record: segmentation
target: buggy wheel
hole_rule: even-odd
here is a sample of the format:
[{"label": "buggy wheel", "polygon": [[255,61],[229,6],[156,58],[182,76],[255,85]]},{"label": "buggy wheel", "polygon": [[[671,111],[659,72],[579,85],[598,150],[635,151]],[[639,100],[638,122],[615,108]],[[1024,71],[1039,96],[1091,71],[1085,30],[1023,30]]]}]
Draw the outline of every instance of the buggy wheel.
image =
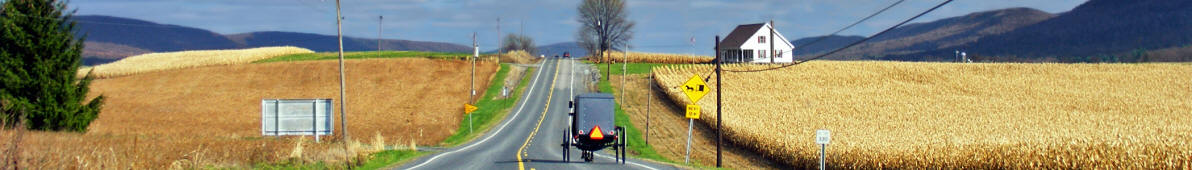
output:
[{"label": "buggy wheel", "polygon": [[562,145],[561,143],[563,150],[563,161],[565,162],[569,162],[570,158],[569,160],[570,153],[569,155],[571,142],[570,140],[568,130],[565,129],[563,133],[562,132],[563,136]]},{"label": "buggy wheel", "polygon": [[593,152],[591,151],[583,151],[582,156],[585,162],[592,162],[593,160]]},{"label": "buggy wheel", "polygon": [[618,144],[621,149],[619,151],[619,160],[621,164],[625,164],[627,160],[626,161],[627,155],[627,136],[623,127],[617,127],[618,134],[621,135],[617,140],[619,141]]}]

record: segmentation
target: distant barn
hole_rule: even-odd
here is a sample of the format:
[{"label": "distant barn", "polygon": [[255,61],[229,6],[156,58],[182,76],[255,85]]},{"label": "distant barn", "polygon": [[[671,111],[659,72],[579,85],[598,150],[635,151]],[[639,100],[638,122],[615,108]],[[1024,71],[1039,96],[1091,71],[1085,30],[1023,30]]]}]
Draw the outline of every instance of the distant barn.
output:
[{"label": "distant barn", "polygon": [[773,26],[768,23],[757,23],[757,24],[738,25],[725,39],[720,42],[720,53],[726,62],[757,63],[789,63],[793,61],[792,52],[794,45],[777,31],[771,32]]}]

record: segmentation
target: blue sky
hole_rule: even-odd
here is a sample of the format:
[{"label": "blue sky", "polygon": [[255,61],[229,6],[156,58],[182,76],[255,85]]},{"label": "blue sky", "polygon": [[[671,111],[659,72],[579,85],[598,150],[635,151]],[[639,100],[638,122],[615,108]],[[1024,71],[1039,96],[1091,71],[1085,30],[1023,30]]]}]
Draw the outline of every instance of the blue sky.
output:
[{"label": "blue sky", "polygon": [[[344,16],[344,32],[347,36],[374,38],[378,35],[378,15],[384,15],[384,38],[445,42],[470,45],[472,32],[478,32],[482,49],[492,49],[497,43],[497,17],[501,18],[501,32],[516,33],[523,31],[534,38],[539,45],[573,41],[577,27],[575,10],[579,0],[346,0],[341,2]],[[773,19],[779,32],[791,39],[828,34],[892,3],[897,0],[752,0],[748,1],[726,0],[627,0],[629,4],[629,18],[636,22],[635,36],[631,43],[635,51],[711,54],[713,35],[727,35],[736,25],[763,22]],[[68,5],[82,15],[107,15],[140,19],[160,23],[202,28],[225,34],[259,31],[286,31],[335,35],[335,0],[74,0]],[[1070,10],[1087,0],[958,0],[914,22],[924,22],[982,11],[1015,7],[1029,7],[1052,13],[1058,13]],[[908,0],[889,11],[841,34],[868,36],[931,7],[944,0]],[[693,36],[697,39],[694,47],[688,42]]]}]

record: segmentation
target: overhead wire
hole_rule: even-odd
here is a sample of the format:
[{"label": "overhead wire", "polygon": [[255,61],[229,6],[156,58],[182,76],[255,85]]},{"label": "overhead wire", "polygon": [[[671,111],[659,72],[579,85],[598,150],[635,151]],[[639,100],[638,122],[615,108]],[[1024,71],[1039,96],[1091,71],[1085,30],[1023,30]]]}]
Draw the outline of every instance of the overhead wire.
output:
[{"label": "overhead wire", "polygon": [[[821,42],[821,41],[830,36],[838,34],[843,31],[851,28],[878,15],[885,12],[894,7],[904,2],[906,0],[900,0],[885,7],[849,25],[835,31],[827,36],[820,37],[813,41],[800,46],[804,47]],[[704,80],[706,81],[710,79],[715,70],[710,70],[706,77],[704,75]],[[793,48],[790,52],[794,58]],[[944,2],[945,4],[952,0],[949,0],[948,2]],[[717,53],[721,53],[718,50]],[[782,52],[787,52],[786,50]],[[728,69],[724,71],[729,71]]]},{"label": "overhead wire", "polygon": [[845,30],[849,29],[884,12],[900,4],[906,0],[900,0],[882,9],[847,26],[840,29],[829,34],[818,38],[808,43],[798,46],[801,47],[806,47],[820,42],[825,39],[829,37],[834,36]]},{"label": "overhead wire", "polygon": [[927,10],[882,31],[858,41],[856,41],[846,46],[839,48],[827,53],[823,54],[798,62],[794,62],[790,64],[785,64],[781,66],[755,70],[732,70],[724,69],[724,71],[735,72],[757,72],[773,70],[784,68],[800,64],[819,59],[857,45],[881,35],[912,21],[945,5],[953,1],[954,0],[947,0]]}]

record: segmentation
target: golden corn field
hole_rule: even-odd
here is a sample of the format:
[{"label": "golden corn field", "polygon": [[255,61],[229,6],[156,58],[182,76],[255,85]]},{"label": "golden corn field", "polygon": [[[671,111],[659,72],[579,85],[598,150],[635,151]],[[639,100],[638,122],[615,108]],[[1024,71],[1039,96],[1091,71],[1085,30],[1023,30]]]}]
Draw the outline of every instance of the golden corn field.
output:
[{"label": "golden corn field", "polygon": [[264,47],[248,49],[230,50],[202,50],[144,54],[129,57],[110,63],[80,69],[79,75],[83,75],[90,71],[94,70],[94,75],[98,78],[107,78],[147,72],[157,71],[170,69],[189,68],[205,66],[237,64],[250,63],[254,61],[284,55],[306,53],[313,53],[313,51],[303,48],[288,46],[282,47]]},{"label": "golden corn field", "polygon": [[[681,54],[659,53],[631,52],[627,54],[620,52],[612,51],[610,52],[605,52],[605,57],[610,57],[615,62],[623,62],[627,61],[631,63],[661,63],[680,64],[703,63],[707,63],[712,61],[714,57]],[[589,59],[595,62],[603,62],[603,60],[599,60],[597,56],[589,56]]]},{"label": "golden corn field", "polygon": [[[890,168],[922,169],[926,168],[1029,169],[1192,169],[1192,89],[1192,68],[1184,64],[1025,64],[1007,63],[985,64],[819,61],[767,72],[725,72],[723,120],[725,136],[733,142],[791,165],[817,167],[819,148],[814,142],[814,130],[831,129],[832,141],[828,146],[827,161],[830,167],[857,169]],[[712,69],[711,64],[676,68],[653,69],[655,81],[663,87],[677,87],[694,74],[707,75]],[[714,91],[699,102],[705,123],[715,124],[716,95]],[[690,101],[678,88],[666,88],[666,93],[680,107]],[[771,67],[767,65],[732,65],[726,70],[744,70]],[[708,84],[715,86],[714,76]]]}]

